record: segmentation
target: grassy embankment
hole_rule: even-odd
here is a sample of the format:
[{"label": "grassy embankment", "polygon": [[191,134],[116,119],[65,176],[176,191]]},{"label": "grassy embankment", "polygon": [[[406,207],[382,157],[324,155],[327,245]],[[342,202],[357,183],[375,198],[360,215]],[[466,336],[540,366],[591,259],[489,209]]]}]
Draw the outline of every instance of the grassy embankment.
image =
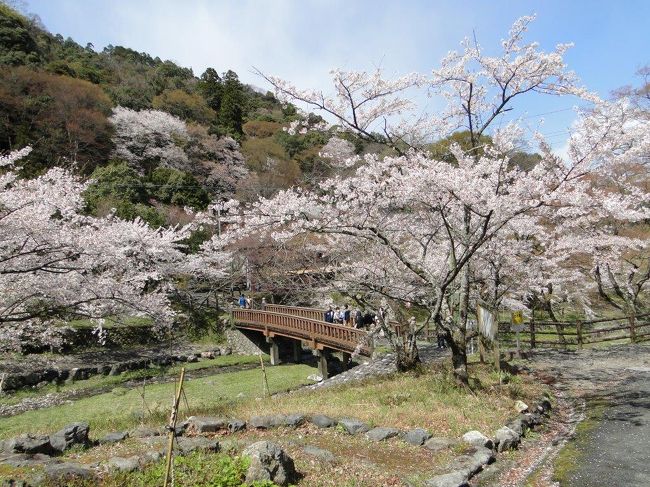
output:
[{"label": "grassy embankment", "polygon": [[[404,429],[423,426],[435,436],[457,438],[470,429],[477,429],[489,435],[515,414],[513,407],[515,399],[530,401],[539,397],[545,387],[526,376],[497,375],[486,366],[473,363],[469,367],[474,378],[473,392],[455,387],[449,366],[439,364],[416,373],[401,374],[322,390],[307,390],[260,400],[262,378],[259,369],[202,378],[187,382],[187,395],[191,411],[182,410],[181,417],[191,414],[214,414],[247,419],[256,414],[295,413],[322,413],[336,417],[353,416],[377,426],[392,426]],[[309,424],[294,430],[249,431],[232,435],[222,433],[218,435],[223,447],[230,443],[231,455],[238,455],[247,444],[264,438],[278,442],[294,459],[303,476],[297,486],[338,486],[405,485],[405,478],[412,486],[440,471],[453,455],[463,449],[462,445],[435,453],[394,439],[379,443],[370,442],[361,435],[352,437],[337,428],[322,430]],[[11,418],[0,419],[0,435],[7,436],[26,431],[51,431],[68,422],[85,419],[90,421],[94,438],[105,431],[124,429],[138,425],[143,402],[136,390],[120,396],[106,394],[78,401],[72,404],[24,414]],[[91,463],[116,455],[127,456],[143,452],[147,447],[136,439],[130,439],[116,446],[104,446],[69,454],[76,462]],[[272,391],[282,390],[305,382],[312,369],[303,365],[268,367],[269,383]],[[167,384],[147,388],[148,407],[155,406],[158,412],[148,417],[144,423],[159,427],[166,422],[173,385]],[[144,486],[161,467],[155,465],[139,473],[104,476],[99,484],[109,487],[120,485]],[[315,460],[302,450],[306,444],[332,451],[337,459],[332,463]],[[222,473],[213,468],[217,457],[198,456],[191,460],[199,472],[211,467],[216,480]],[[187,483],[181,481],[177,485],[223,485],[208,479],[192,484],[189,477]]]},{"label": "grassy embankment", "polygon": [[[147,387],[146,379],[161,380],[179,375],[181,368],[185,368],[187,372],[226,367],[253,364],[259,364],[259,356],[228,355],[226,356],[219,356],[213,359],[203,359],[199,362],[180,364],[168,367],[151,366],[147,368],[127,372],[114,376],[95,375],[86,380],[70,382],[58,385],[54,384],[49,384],[37,389],[24,389],[1,397],[2,402],[9,405],[16,404],[25,399],[40,397],[53,393],[69,393],[73,396],[76,392],[85,393],[82,395],[89,395],[96,391],[104,390],[109,387],[118,387],[126,382],[139,381]],[[268,355],[263,355],[264,360],[268,361]]]},{"label": "grassy embankment", "polygon": [[[166,423],[175,385],[171,383],[146,386],[144,403],[141,395],[142,389],[131,389],[117,388],[112,391],[61,405],[27,412],[11,417],[0,418],[0,439],[27,432],[52,432],[70,423],[78,421],[88,421],[91,427],[92,436],[96,437],[110,431],[129,429],[143,423],[158,427]],[[184,386],[189,412],[186,407],[180,412],[184,415],[197,414],[227,414],[235,402],[253,399],[262,396],[262,376],[259,369],[209,376],[188,380]],[[272,393],[283,391],[310,382],[306,377],[314,372],[313,368],[303,365],[292,365],[267,368],[269,387]]]}]

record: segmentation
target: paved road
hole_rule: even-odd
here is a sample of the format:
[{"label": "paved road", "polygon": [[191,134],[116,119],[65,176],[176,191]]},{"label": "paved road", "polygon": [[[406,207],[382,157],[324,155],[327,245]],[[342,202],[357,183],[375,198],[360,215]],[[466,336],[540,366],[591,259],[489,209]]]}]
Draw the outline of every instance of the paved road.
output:
[{"label": "paved road", "polygon": [[644,367],[633,368],[633,376],[617,385],[612,390],[600,394],[606,401],[607,406],[598,425],[583,437],[577,440],[577,444],[583,453],[580,464],[570,477],[566,485],[573,487],[596,487],[607,486],[646,487],[650,486],[650,368]]}]

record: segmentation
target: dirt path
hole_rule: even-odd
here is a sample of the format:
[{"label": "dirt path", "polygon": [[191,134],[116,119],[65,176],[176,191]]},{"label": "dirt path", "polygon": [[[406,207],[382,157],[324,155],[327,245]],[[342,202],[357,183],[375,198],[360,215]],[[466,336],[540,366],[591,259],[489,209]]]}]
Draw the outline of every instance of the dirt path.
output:
[{"label": "dirt path", "polygon": [[522,486],[545,487],[650,486],[650,357],[650,344],[619,346],[601,350],[587,350],[576,352],[540,351],[529,361],[524,364],[542,380],[551,385],[559,401],[548,429],[538,437],[527,441],[519,453],[511,458],[499,462],[475,484],[484,486],[515,487]]}]

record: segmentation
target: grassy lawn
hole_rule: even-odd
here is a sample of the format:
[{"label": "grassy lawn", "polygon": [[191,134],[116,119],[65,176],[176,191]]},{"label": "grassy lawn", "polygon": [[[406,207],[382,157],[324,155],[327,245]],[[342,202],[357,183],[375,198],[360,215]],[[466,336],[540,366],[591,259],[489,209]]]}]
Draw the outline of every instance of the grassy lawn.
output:
[{"label": "grassy lawn", "polygon": [[[134,327],[151,326],[153,322],[152,318],[148,317],[128,316],[123,317],[111,317],[105,318],[103,326],[105,329],[109,329],[117,327]],[[89,319],[79,319],[77,320],[72,320],[66,323],[69,326],[80,329],[81,328],[96,328],[96,323]]]},{"label": "grassy lawn", "polygon": [[[75,401],[68,404],[27,412],[11,417],[0,418],[0,439],[28,432],[52,432],[72,422],[87,421],[91,426],[92,437],[97,437],[107,432],[131,428],[140,424],[143,412],[143,401],[138,389],[127,390],[118,387],[115,391]],[[259,369],[210,376],[187,381],[184,387],[190,411],[182,407],[181,416],[196,414],[232,414],[231,409],[239,402],[247,401],[256,404],[255,398],[262,396],[262,375]],[[150,385],[146,389],[146,404],[144,422],[157,427],[164,425],[167,421],[174,391],[174,383]],[[272,392],[284,391],[309,382],[307,376],[314,373],[314,369],[305,365],[288,365],[267,368],[269,387]]]},{"label": "grassy lawn", "polygon": [[268,399],[256,403],[241,402],[234,406],[231,412],[236,416],[247,418],[262,411],[266,414],[281,413],[321,413],[335,417],[352,416],[378,426],[392,426],[404,429],[419,427],[428,429],[436,436],[457,437],[469,430],[476,429],[490,435],[508,419],[515,415],[514,404],[516,399],[531,401],[541,396],[544,386],[522,378],[506,376],[507,384],[500,384],[499,377],[484,365],[470,364],[470,373],[478,382],[473,393],[456,387],[448,369],[437,364],[435,370],[427,370],[422,373],[412,373],[396,375],[359,383],[325,389],[316,392],[302,391],[286,396]]},{"label": "grassy lawn", "polygon": [[[178,376],[181,368],[185,367],[186,371],[195,371],[210,368],[252,364],[259,364],[259,356],[226,355],[216,357],[212,359],[203,359],[199,362],[180,364],[169,367],[152,366],[145,369],[125,372],[116,376],[95,375],[86,380],[78,381],[71,383],[65,383],[61,385],[50,384],[39,389],[24,389],[2,397],[3,403],[11,405],[19,402],[24,399],[29,398],[39,397],[49,393],[60,392],[88,391],[104,389],[111,386],[117,386],[129,381],[142,379],[146,377],[161,377]],[[268,361],[268,356],[264,355],[264,360]]]}]

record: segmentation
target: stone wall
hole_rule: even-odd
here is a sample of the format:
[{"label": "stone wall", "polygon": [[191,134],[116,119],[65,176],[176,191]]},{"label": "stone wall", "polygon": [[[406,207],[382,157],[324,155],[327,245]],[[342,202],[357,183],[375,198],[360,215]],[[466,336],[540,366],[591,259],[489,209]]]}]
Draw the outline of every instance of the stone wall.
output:
[{"label": "stone wall", "polygon": [[253,340],[242,331],[234,328],[224,330],[228,344],[234,353],[244,355],[256,355],[260,353],[268,353],[268,347],[264,347],[263,342],[264,338],[261,334],[254,332],[251,332],[251,337],[253,336],[252,333],[254,333],[260,337],[259,343]]}]

